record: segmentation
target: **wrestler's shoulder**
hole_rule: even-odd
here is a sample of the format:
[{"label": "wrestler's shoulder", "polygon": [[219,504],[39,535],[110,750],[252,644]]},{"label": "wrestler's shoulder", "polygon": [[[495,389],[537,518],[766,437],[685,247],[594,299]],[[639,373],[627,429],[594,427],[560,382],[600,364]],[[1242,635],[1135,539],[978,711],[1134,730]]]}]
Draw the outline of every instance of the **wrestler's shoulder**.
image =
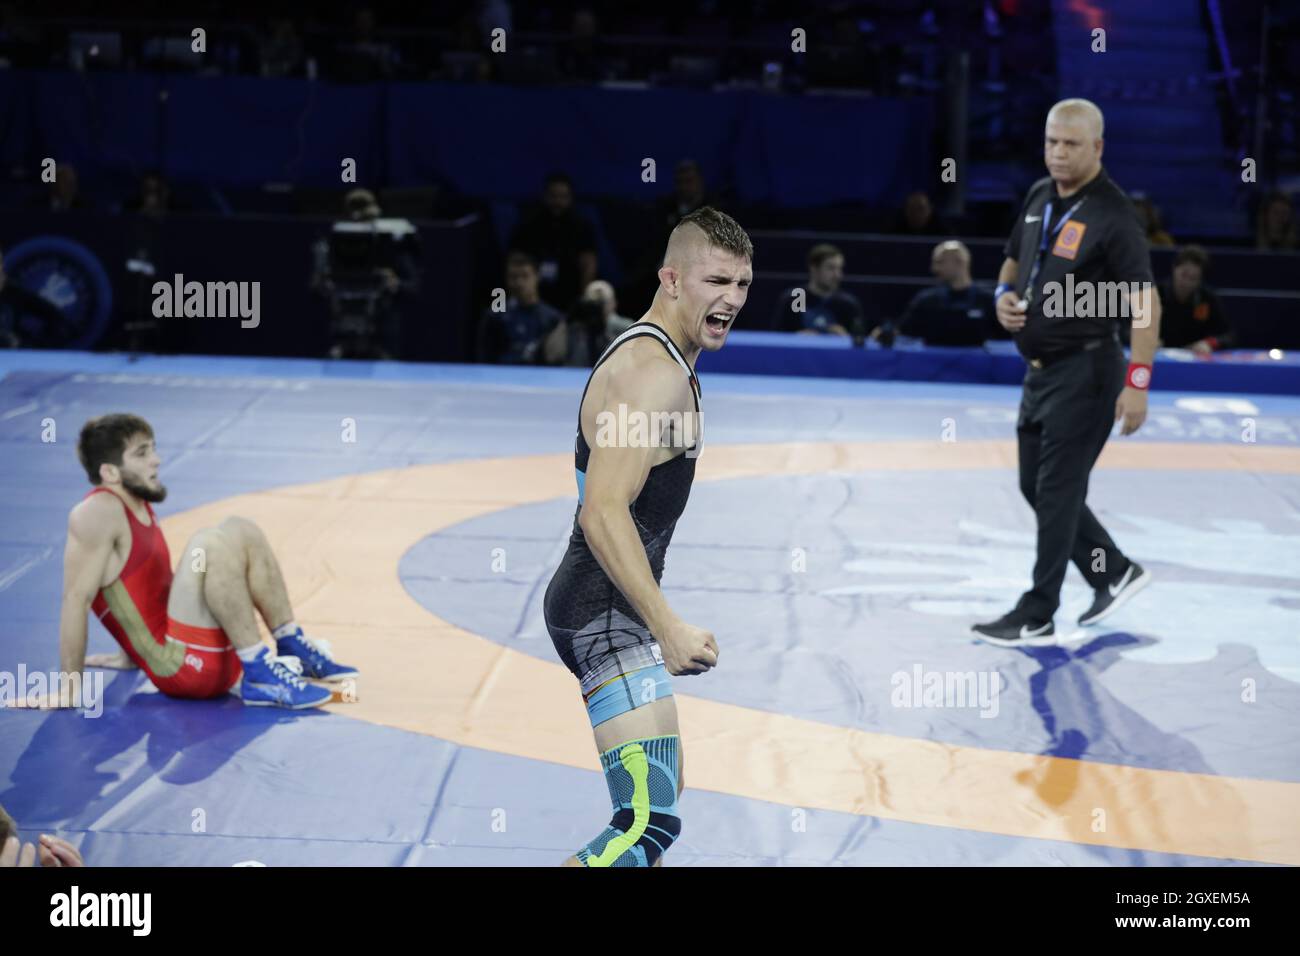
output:
[{"label": "wrestler's shoulder", "polygon": [[632,340],[622,345],[596,370],[595,377],[608,387],[629,397],[668,398],[689,390],[688,379],[680,366],[658,341],[645,337]]},{"label": "wrestler's shoulder", "polygon": [[79,502],[71,508],[68,518],[68,528],[81,538],[89,540],[107,534],[114,534],[127,525],[122,502],[113,494],[93,494]]},{"label": "wrestler's shoulder", "polygon": [[602,365],[602,369],[606,366],[613,366],[615,370],[626,371],[636,368],[648,375],[661,375],[668,368],[680,371],[680,366],[658,338],[647,335],[633,337],[620,345]]}]

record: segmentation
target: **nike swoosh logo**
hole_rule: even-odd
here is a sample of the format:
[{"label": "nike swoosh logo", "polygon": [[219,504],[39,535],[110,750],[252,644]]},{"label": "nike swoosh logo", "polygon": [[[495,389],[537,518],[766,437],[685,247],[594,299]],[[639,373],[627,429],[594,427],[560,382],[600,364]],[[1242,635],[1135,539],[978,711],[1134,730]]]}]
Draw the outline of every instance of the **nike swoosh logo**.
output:
[{"label": "nike swoosh logo", "polygon": [[1033,223],[1041,220],[1042,216],[1025,216],[1024,222],[1027,224]]},{"label": "nike swoosh logo", "polygon": [[1023,625],[1020,631],[1020,638],[1023,639],[1044,635],[1050,625],[1046,624],[1036,629],[1030,629],[1027,625]]},{"label": "nike swoosh logo", "polygon": [[1126,572],[1125,576],[1116,584],[1107,585],[1107,590],[1112,598],[1116,597],[1128,584],[1133,574],[1133,569],[1130,567]]}]

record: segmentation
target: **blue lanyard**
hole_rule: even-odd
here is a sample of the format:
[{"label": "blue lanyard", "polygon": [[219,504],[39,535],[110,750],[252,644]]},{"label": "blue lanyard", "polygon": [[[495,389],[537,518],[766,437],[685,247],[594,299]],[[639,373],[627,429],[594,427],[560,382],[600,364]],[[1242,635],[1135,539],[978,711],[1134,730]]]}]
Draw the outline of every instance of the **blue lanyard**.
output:
[{"label": "blue lanyard", "polygon": [[1074,203],[1063,215],[1054,230],[1050,228],[1052,208],[1052,202],[1046,203],[1043,209],[1039,248],[1033,262],[1024,294],[1025,301],[1031,301],[1036,280],[1046,255],[1049,240],[1055,238],[1064,226],[1086,201],[1088,197],[1084,196]]}]

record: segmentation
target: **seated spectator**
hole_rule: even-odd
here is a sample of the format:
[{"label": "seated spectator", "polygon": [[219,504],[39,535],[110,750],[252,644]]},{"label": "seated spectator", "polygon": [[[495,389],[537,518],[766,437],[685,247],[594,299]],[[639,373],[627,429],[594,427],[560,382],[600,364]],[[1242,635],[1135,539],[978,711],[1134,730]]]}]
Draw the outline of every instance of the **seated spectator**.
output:
[{"label": "seated spectator", "polygon": [[[683,217],[706,205],[713,205],[715,200],[706,193],[704,177],[700,165],[694,159],[681,159],[674,169],[674,189],[671,194],[659,200],[655,206],[655,220],[661,232],[661,240],[654,245],[659,248],[666,244],[667,238]],[[654,270],[657,276],[658,262]]]},{"label": "seated spectator", "polygon": [[950,240],[934,246],[931,259],[931,270],[938,280],[937,284],[916,294],[897,323],[898,334],[920,339],[929,345],[954,346],[981,345],[990,338],[1006,338],[1006,333],[997,321],[992,291],[974,283],[971,274],[971,256],[968,248],[960,241]]},{"label": "seated spectator", "polygon": [[633,324],[634,320],[618,313],[618,304],[613,285],[603,280],[596,280],[588,285],[583,294],[583,299],[600,303],[605,324],[605,333],[611,341]]},{"label": "seated spectator", "polygon": [[372,82],[394,77],[399,57],[392,45],[377,38],[377,18],[372,8],[362,6],[354,15],[352,34],[348,41],[339,44],[338,49],[340,78],[346,82]]},{"label": "seated spectator", "polygon": [[304,64],[304,56],[303,45],[290,19],[281,17],[273,20],[270,26],[270,33],[260,41],[261,75],[267,77],[299,76]]},{"label": "seated spectator", "polygon": [[1153,247],[1173,247],[1175,242],[1172,236],[1164,229],[1160,211],[1146,195],[1141,193],[1132,193],[1131,197],[1137,212],[1149,245]]},{"label": "seated spectator", "polygon": [[37,844],[21,844],[17,824],[0,804],[0,868],[19,867],[34,867],[39,854],[40,865],[47,868],[64,867],[85,867],[84,861],[78,849],[67,841],[51,835],[42,834]]},{"label": "seated spectator", "polygon": [[47,197],[42,204],[48,211],[62,211],[86,209],[87,205],[79,190],[79,176],[74,166],[69,163],[58,163],[55,167],[55,181],[49,183]]},{"label": "seated spectator", "polygon": [[507,36],[512,34],[511,18],[507,7],[504,19],[489,10],[490,5],[479,11],[468,7],[453,25],[451,41],[439,56],[440,68],[435,74],[436,78],[458,82],[491,82],[499,72],[494,55],[489,52],[492,30],[505,29]]},{"label": "seated spectator", "polygon": [[1274,192],[1267,197],[1261,205],[1257,215],[1256,249],[1260,251],[1290,251],[1297,249],[1297,233],[1294,210],[1290,198],[1283,192]]},{"label": "seated spectator", "polygon": [[931,200],[924,191],[915,191],[907,197],[895,221],[893,232],[898,234],[922,236],[935,236],[947,234],[951,232],[935,212]]},{"label": "seated spectator", "polygon": [[1209,263],[1208,253],[1201,246],[1189,245],[1180,249],[1175,258],[1171,277],[1158,284],[1162,313],[1160,328],[1161,344],[1166,347],[1189,348],[1200,354],[1208,354],[1216,350],[1231,347],[1235,339],[1218,296],[1202,282]]},{"label": "seated spectator", "polygon": [[613,287],[602,279],[589,284],[578,303],[547,337],[545,345],[545,364],[575,367],[591,367],[613,340],[634,323],[632,319],[617,314],[617,302]]},{"label": "seated spectator", "polygon": [[805,288],[794,287],[784,291],[776,306],[772,325],[776,330],[797,332],[805,334],[865,335],[867,331],[862,303],[857,297],[840,289],[844,268],[844,256],[838,248],[829,244],[818,244],[811,249],[808,256],[809,278]]},{"label": "seated spectator", "polygon": [[138,196],[128,204],[127,209],[146,216],[162,219],[172,208],[170,188],[161,175],[151,171],[141,178]]},{"label": "seated spectator", "polygon": [[590,8],[580,7],[574,11],[570,35],[566,43],[562,46],[559,61],[559,70],[566,79],[585,83],[594,83],[605,79],[605,67],[601,50],[595,13]]},{"label": "seated spectator", "polygon": [[683,217],[707,205],[720,207],[718,199],[707,192],[701,168],[695,160],[684,157],[675,166],[673,191],[655,201],[649,211],[652,233],[647,236],[641,252],[627,271],[627,277],[623,288],[625,300],[649,306],[659,286],[658,272],[662,262],[663,251],[671,233]]},{"label": "seated spectator", "polygon": [[548,176],[544,186],[541,207],[522,221],[511,235],[508,245],[510,249],[525,252],[535,260],[538,266],[540,295],[552,307],[564,311],[576,300],[580,292],[596,278],[597,258],[594,227],[573,208],[573,186],[568,176],[557,172]]},{"label": "seated spectator", "polygon": [[489,309],[484,312],[478,334],[477,361],[505,364],[535,364],[542,360],[543,344],[547,336],[563,319],[562,314],[540,299],[537,263],[527,253],[513,252],[507,257],[506,276],[508,296],[505,311],[499,312]]}]

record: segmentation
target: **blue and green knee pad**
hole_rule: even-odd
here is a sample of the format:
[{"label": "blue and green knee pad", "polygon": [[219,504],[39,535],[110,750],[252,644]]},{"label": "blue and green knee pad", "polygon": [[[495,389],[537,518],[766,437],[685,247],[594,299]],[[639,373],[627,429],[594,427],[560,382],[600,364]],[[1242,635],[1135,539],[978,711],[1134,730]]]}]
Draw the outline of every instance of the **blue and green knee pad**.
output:
[{"label": "blue and green knee pad", "polygon": [[677,804],[678,736],[665,736],[626,742],[601,754],[601,760],[614,809],[613,817],[604,831],[576,854],[578,860],[588,867],[651,867],[679,836],[681,827]]},{"label": "blue and green knee pad", "polygon": [[[576,858],[588,867],[651,867],[679,836],[681,827],[677,804],[679,753],[679,737],[673,735],[627,741],[603,753],[601,760],[614,811],[611,821],[602,833],[576,853]],[[635,698],[611,687],[611,694],[603,688],[588,699],[588,707],[594,725],[635,708]],[[623,675],[612,684],[642,683],[648,678],[655,681],[653,700],[672,695],[667,671],[661,666]]]}]

